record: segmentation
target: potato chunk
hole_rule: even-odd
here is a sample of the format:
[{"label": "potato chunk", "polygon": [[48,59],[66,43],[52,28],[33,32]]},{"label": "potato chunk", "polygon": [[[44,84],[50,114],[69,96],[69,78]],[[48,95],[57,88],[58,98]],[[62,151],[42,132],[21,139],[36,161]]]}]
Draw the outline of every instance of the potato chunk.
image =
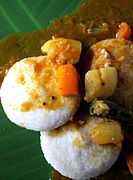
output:
[{"label": "potato chunk", "polygon": [[88,102],[90,102],[94,99],[97,98],[101,98],[105,99],[111,96],[114,92],[116,88],[117,84],[117,71],[115,67],[108,67],[104,68],[100,68],[99,70],[90,70],[86,73],[85,78],[85,95],[84,99]]},{"label": "potato chunk", "polygon": [[109,143],[117,144],[121,143],[123,140],[123,136],[122,131],[120,125],[117,121],[111,120],[106,119],[106,121],[104,118],[104,120],[98,123],[96,127],[91,130],[91,133],[92,141],[97,144],[111,144]]},{"label": "potato chunk", "polygon": [[41,48],[41,49],[43,53],[48,53],[46,54],[50,57],[49,58],[54,60],[59,64],[64,64],[68,63],[75,64],[79,61],[81,50],[82,49],[81,42],[76,40],[61,38],[54,38],[56,39],[52,39],[46,42]]}]

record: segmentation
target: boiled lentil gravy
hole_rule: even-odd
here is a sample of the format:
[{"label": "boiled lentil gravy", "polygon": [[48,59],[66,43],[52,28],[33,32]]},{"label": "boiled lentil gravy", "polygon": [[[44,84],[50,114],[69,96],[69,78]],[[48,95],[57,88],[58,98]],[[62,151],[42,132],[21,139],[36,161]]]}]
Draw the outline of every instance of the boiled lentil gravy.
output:
[{"label": "boiled lentil gravy", "polygon": [[[132,11],[133,7],[133,0],[112,0],[114,1],[106,0],[82,0],[80,4],[76,10],[72,13],[61,18],[54,20],[47,29],[44,29],[26,33],[24,34],[14,34],[4,38],[0,42],[0,58],[1,56],[0,65],[0,84],[8,70],[13,64],[15,62],[23,58],[31,56],[38,56],[43,54],[40,49],[43,44],[49,39],[53,36],[58,37],[62,37],[76,39],[81,41],[83,45],[83,50],[87,49],[93,44],[101,40],[108,38],[115,37],[118,27],[121,22],[125,22],[129,23],[132,28],[133,26],[133,15]],[[110,170],[104,175],[98,177],[98,179],[106,179],[110,180],[115,179],[113,180],[120,179],[129,179],[133,178],[129,174],[126,164],[123,159],[120,158]],[[54,171],[52,175],[52,179],[56,180],[60,180],[69,179],[62,176],[58,173]]]}]

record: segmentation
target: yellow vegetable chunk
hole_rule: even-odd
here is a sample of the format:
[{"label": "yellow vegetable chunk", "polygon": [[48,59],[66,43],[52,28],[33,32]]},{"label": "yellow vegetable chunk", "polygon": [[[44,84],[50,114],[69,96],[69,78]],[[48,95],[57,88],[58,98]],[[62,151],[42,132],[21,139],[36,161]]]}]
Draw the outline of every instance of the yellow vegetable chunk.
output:
[{"label": "yellow vegetable chunk", "polygon": [[97,98],[101,98],[105,99],[111,96],[114,92],[116,88],[117,84],[117,71],[115,67],[105,67],[107,68],[102,68],[94,70],[90,70],[86,73],[85,78],[85,95],[84,99],[88,102],[90,102],[94,99]]},{"label": "yellow vegetable chunk", "polygon": [[96,126],[96,127],[91,130],[91,133],[92,141],[97,144],[111,144],[109,143],[117,144],[121,143],[123,140],[123,136],[120,124],[117,121],[105,119],[104,120],[99,122]]},{"label": "yellow vegetable chunk", "polygon": [[68,63],[75,64],[79,62],[79,60],[81,52],[82,46],[80,41],[70,39],[60,38],[54,38],[56,39],[52,39],[46,42],[41,48],[41,49],[43,53],[48,53],[46,54],[50,57],[49,58],[54,60],[59,64],[64,64]]}]

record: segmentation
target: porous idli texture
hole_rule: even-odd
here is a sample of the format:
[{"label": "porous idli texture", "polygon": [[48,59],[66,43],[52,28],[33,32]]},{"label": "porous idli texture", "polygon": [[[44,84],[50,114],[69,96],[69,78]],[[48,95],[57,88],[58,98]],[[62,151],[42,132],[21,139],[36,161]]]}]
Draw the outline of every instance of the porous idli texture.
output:
[{"label": "porous idli texture", "polygon": [[58,66],[59,66],[56,62],[52,61],[45,56],[41,56],[39,57],[32,57],[26,58],[16,63],[11,67],[9,71],[5,77],[1,87],[1,102],[5,112],[9,119],[16,124],[25,128],[38,131],[42,131],[52,129],[62,125],[71,119],[77,110],[79,106],[81,98],[80,95],[76,96],[69,96],[65,97],[63,96],[59,96],[57,90],[57,80],[56,75]]},{"label": "porous idli texture", "polygon": [[117,145],[113,144],[101,145],[95,144],[92,142],[91,135],[91,128],[95,127],[96,125],[100,120],[100,118],[93,117],[89,116],[87,122],[77,129],[76,127],[73,123],[52,131],[48,132],[41,132],[41,138],[40,136],[41,143],[41,147],[45,158],[52,167],[63,175],[70,178],[78,180],[90,179],[91,178],[96,177],[101,174],[107,171],[114,163],[117,159],[121,150],[121,143]]}]

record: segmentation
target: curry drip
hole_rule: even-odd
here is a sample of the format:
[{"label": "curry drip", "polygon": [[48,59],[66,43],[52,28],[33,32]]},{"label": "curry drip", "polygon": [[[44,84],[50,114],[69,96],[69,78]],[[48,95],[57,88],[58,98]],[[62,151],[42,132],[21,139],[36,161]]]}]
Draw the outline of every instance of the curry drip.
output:
[{"label": "curry drip", "polygon": [[[62,99],[59,97],[56,91],[56,83],[57,85],[56,76],[56,72],[59,65],[55,62],[48,59],[47,56],[45,56],[38,61],[28,58],[23,62],[27,65],[26,67],[22,67],[22,69],[17,68],[17,64],[12,67],[17,71],[17,73],[18,75],[16,79],[16,82],[21,85],[26,87],[26,92],[29,97],[29,100],[21,104],[21,111],[24,112],[39,108],[52,109],[56,109],[60,108]],[[32,73],[28,74],[30,70],[30,72]],[[34,88],[32,89],[31,87],[33,86]],[[29,76],[28,80],[27,77],[27,76]],[[30,80],[30,84],[29,82]]]}]

